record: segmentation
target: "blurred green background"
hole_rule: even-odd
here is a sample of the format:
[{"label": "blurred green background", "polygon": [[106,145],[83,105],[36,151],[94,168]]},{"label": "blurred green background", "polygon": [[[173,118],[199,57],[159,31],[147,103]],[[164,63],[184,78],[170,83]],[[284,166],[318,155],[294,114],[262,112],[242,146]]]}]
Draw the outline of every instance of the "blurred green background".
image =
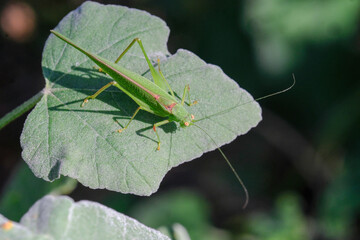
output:
[{"label": "blurred green background", "polygon": [[[283,94],[260,102],[263,109],[263,120],[258,127],[223,148],[247,186],[250,193],[250,203],[247,209],[242,210],[243,193],[234,176],[218,152],[207,153],[200,158],[171,170],[165,178],[158,192],[152,196],[144,198],[101,190],[91,190],[65,178],[49,183],[35,177],[21,159],[21,151],[19,138],[26,115],[0,131],[0,212],[10,219],[18,221],[33,203],[47,193],[68,194],[76,200],[88,199],[99,202],[137,219],[147,225],[156,228],[162,227],[170,230],[178,222],[187,229],[192,239],[234,239],[245,240],[268,239],[281,240],[302,239],[357,239],[360,234],[360,107],[360,0],[227,0],[217,1],[195,0],[120,0],[97,2],[123,5],[148,11],[166,21],[171,30],[168,46],[172,54],[179,48],[188,49],[207,62],[220,66],[224,72],[256,98],[285,88],[292,83],[292,72],[297,77],[297,84],[293,89]],[[1,1],[0,74],[0,117],[41,90],[44,83],[40,66],[42,49],[51,29],[70,11],[79,6],[84,1],[78,0]]]}]

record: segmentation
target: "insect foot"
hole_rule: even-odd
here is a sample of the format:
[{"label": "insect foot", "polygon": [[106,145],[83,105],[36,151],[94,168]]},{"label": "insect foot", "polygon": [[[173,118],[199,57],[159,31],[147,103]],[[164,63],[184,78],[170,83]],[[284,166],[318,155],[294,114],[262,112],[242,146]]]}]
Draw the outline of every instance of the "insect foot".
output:
[{"label": "insect foot", "polygon": [[82,102],[81,107],[85,107],[84,106],[89,100],[90,99],[86,98],[83,100],[83,104]]},{"label": "insect foot", "polygon": [[196,100],[194,101],[193,102],[188,105],[191,106],[192,106],[198,103],[198,101]]},{"label": "insect foot", "polygon": [[102,73],[106,74],[103,70],[102,68],[95,66],[93,66],[94,69]]}]

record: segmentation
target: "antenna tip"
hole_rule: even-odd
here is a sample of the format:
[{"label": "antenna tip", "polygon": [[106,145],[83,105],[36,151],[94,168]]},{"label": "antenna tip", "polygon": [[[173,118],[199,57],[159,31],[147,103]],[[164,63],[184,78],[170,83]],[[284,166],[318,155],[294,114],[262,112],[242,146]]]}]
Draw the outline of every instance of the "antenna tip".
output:
[{"label": "antenna tip", "polygon": [[246,188],[244,188],[245,194],[245,201],[242,207],[242,209],[245,209],[247,206],[249,202],[249,196],[248,192]]},{"label": "antenna tip", "polygon": [[292,76],[294,81],[293,85],[295,85],[296,79],[294,72],[293,74],[292,72]]}]

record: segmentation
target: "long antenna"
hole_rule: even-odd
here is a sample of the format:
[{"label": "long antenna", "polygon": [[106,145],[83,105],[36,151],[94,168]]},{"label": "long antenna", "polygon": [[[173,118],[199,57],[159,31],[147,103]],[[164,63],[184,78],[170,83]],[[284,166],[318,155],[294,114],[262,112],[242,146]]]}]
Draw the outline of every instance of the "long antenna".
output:
[{"label": "long antenna", "polygon": [[211,115],[206,116],[206,117],[194,120],[192,121],[194,122],[198,122],[202,120],[213,116],[220,115],[224,113],[237,107],[239,107],[252,102],[262,100],[267,98],[273,96],[283,93],[291,89],[296,83],[296,81],[294,73],[292,74],[293,80],[293,84],[285,89],[279,91],[254,99],[251,100],[240,104],[239,103],[234,106],[231,107],[216,113]]},{"label": "long antenna", "polygon": [[[209,137],[221,154],[226,161],[228,165],[236,177],[239,183],[240,183],[244,190],[245,196],[245,201],[242,208],[244,209],[247,207],[249,200],[249,194],[247,189],[245,185],[236,171],[232,165],[229,160],[215,141],[206,131],[199,126],[194,123],[195,122],[202,120],[203,119],[201,119],[193,121],[193,125],[197,127],[201,130]],[[246,102],[239,105],[243,105],[254,101],[257,101],[273,96],[283,93],[291,89],[296,84],[296,80],[295,75],[296,74],[292,73],[293,81],[292,85],[287,88],[277,92],[269,94],[259,98],[257,98],[248,102]]]},{"label": "long antenna", "polygon": [[277,92],[267,95],[258,98],[251,101],[257,101],[273,96],[283,93],[289,90],[295,85],[296,81],[296,79],[294,73],[292,73],[293,81],[292,85],[287,88]]},{"label": "long antenna", "polygon": [[197,127],[201,130],[209,137],[221,154],[226,161],[232,171],[243,188],[244,189],[245,197],[245,201],[242,208],[245,209],[248,204],[249,200],[249,194],[247,189],[245,185],[236,171],[226,156],[221,149],[217,144],[215,141],[207,132],[197,125],[196,126],[193,122],[193,125]]}]

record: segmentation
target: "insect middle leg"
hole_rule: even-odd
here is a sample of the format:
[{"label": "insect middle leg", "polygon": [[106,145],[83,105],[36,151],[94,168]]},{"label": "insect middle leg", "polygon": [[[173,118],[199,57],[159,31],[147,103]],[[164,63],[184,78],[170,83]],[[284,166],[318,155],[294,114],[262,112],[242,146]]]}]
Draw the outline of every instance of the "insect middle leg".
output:
[{"label": "insect middle leg", "polygon": [[171,87],[164,76],[160,68],[160,59],[157,59],[158,65],[158,70],[163,82],[164,82],[170,91],[171,95],[175,98],[175,96],[173,90],[172,91]]},{"label": "insect middle leg", "polygon": [[90,99],[94,99],[102,92],[108,88],[117,84],[115,81],[112,81],[101,88],[94,94],[85,98],[83,101],[83,104],[82,102],[81,107],[85,107],[84,106],[89,100]]},{"label": "insect middle leg", "polygon": [[120,129],[117,130],[117,132],[121,133],[123,131],[126,129],[127,129],[127,128],[132,121],[139,111],[140,109],[141,111],[142,107],[140,105],[136,110],[132,117],[131,117],[129,121],[124,128]]},{"label": "insect middle leg", "polygon": [[[170,122],[171,121],[167,119],[154,124],[153,127],[153,129],[157,137],[158,143],[157,150],[160,150],[160,145],[161,143],[160,138],[157,132],[156,128],[160,126],[164,125]],[[120,133],[123,131],[127,128],[139,111],[143,109],[140,105],[136,110],[135,112],[129,121],[124,128],[116,130]]]}]

